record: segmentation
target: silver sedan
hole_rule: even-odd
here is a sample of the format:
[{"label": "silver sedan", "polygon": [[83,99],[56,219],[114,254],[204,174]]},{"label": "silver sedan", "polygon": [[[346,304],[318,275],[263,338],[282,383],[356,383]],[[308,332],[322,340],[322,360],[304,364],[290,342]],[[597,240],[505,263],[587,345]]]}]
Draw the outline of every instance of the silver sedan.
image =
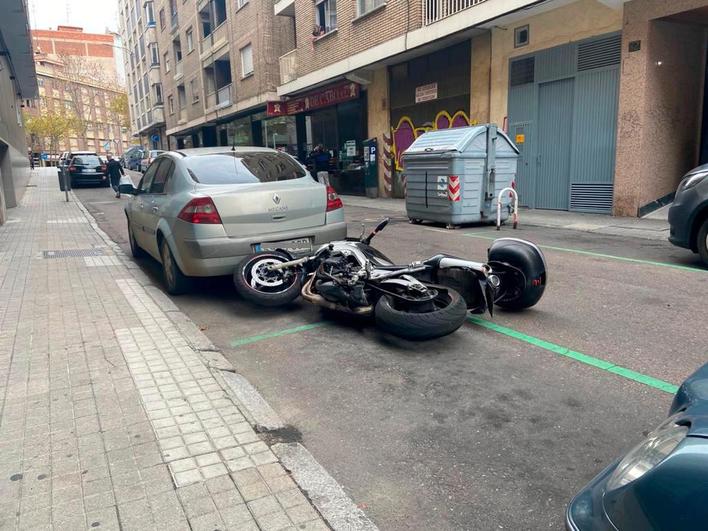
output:
[{"label": "silver sedan", "polygon": [[341,201],[332,188],[318,182],[290,155],[267,148],[221,147],[180,150],[162,154],[150,164],[137,187],[120,185],[121,193],[133,195],[125,206],[130,244],[133,256],[138,257],[147,253],[162,263],[165,283],[169,293],[177,294],[188,290],[190,276],[202,277],[230,275],[242,258],[260,250],[285,249],[295,256],[309,254],[314,247],[331,241],[345,239],[347,230]]}]

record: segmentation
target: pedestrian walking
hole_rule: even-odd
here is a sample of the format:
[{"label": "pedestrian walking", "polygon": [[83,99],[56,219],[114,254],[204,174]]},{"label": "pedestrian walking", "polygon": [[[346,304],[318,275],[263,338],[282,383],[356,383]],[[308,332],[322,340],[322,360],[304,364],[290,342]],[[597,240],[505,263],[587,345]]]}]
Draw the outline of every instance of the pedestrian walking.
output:
[{"label": "pedestrian walking", "polygon": [[120,164],[118,160],[113,159],[113,155],[109,153],[107,156],[106,175],[110,178],[111,185],[115,193],[115,198],[120,198],[121,194],[120,193],[119,187],[121,176],[125,175],[125,172],[123,168]]},{"label": "pedestrian walking", "polygon": [[28,151],[28,154],[30,165],[31,170],[35,170],[34,157],[31,149],[28,150]]}]

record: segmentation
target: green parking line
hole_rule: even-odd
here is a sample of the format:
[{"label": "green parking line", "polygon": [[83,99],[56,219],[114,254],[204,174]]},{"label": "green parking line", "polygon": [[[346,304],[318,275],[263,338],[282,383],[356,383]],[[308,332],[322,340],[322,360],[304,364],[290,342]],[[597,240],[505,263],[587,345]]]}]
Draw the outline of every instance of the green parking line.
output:
[{"label": "green parking line", "polygon": [[253,336],[246,337],[234,340],[229,344],[233,347],[236,347],[250,344],[264,340],[280,337],[310,330],[329,325],[331,323],[325,321],[298,326],[293,328],[286,329]]},{"label": "green parking line", "polygon": [[[632,258],[585,250],[538,244],[539,248],[563,252],[572,253],[627,262],[656,266],[671,268],[679,270],[706,273],[708,273],[708,269],[704,269],[688,266],[663,262],[648,260]],[[505,236],[493,237],[488,236],[478,233],[469,233],[459,232],[461,236],[492,241]],[[451,231],[434,229],[426,229],[448,234]]]},{"label": "green parking line", "polygon": [[534,346],[574,360],[606,371],[668,393],[674,394],[678,391],[678,386],[662,380],[649,376],[595,357],[571,350],[567,348],[517,331],[477,317],[469,316],[469,321],[484,328],[530,344]]},{"label": "green parking line", "polygon": [[[577,249],[560,247],[548,245],[538,245],[543,249],[548,249],[561,252],[573,253],[590,256],[634,263],[672,268],[680,270],[706,273],[708,270],[682,265],[649,260],[639,259],[620,256],[596,252]],[[464,236],[474,238],[489,240],[496,240],[497,238],[487,236],[475,233],[460,233]]]}]

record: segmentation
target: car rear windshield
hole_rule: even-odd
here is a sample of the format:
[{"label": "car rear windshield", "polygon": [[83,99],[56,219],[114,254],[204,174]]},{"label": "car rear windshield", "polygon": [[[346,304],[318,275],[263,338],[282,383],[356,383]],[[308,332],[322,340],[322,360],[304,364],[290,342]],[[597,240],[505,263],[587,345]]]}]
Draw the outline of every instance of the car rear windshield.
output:
[{"label": "car rear windshield", "polygon": [[79,156],[73,158],[72,164],[77,165],[96,166],[101,165],[101,161],[97,156],[93,155],[85,155]]},{"label": "car rear windshield", "polygon": [[240,184],[274,182],[301,178],[306,175],[305,170],[291,157],[282,153],[260,152],[246,153],[229,152],[218,154],[200,155],[187,158],[185,162],[192,178],[197,182],[205,184]]}]

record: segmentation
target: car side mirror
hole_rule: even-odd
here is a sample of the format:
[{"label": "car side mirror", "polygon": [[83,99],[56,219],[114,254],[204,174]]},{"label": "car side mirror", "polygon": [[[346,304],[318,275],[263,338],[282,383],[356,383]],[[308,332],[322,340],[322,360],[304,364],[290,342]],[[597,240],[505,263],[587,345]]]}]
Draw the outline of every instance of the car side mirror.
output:
[{"label": "car side mirror", "polygon": [[118,188],[120,193],[122,194],[131,195],[137,195],[139,194],[139,190],[135,188],[132,184],[120,184]]}]

